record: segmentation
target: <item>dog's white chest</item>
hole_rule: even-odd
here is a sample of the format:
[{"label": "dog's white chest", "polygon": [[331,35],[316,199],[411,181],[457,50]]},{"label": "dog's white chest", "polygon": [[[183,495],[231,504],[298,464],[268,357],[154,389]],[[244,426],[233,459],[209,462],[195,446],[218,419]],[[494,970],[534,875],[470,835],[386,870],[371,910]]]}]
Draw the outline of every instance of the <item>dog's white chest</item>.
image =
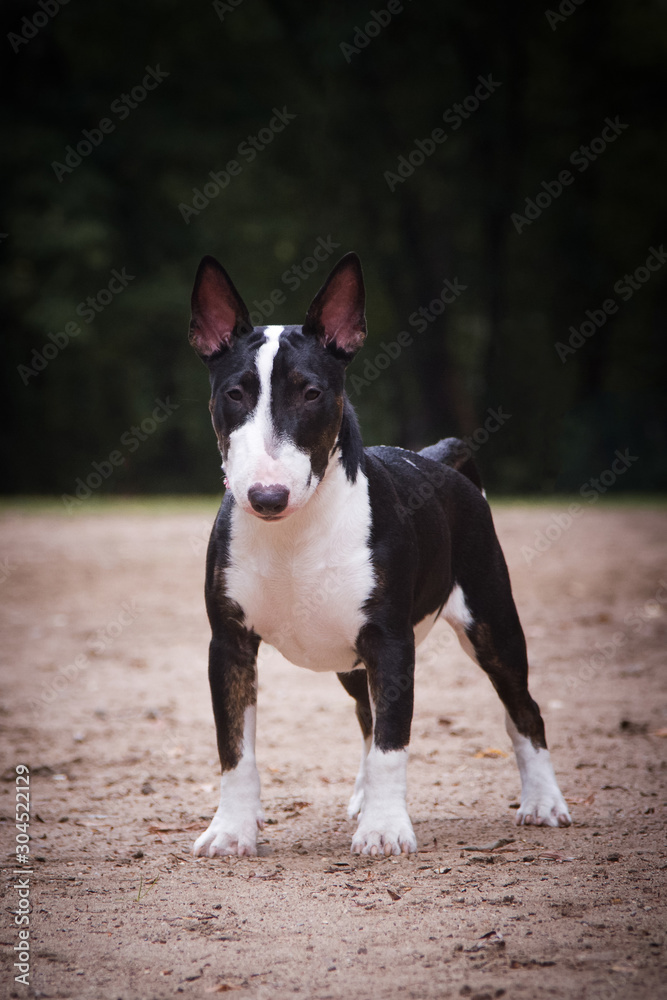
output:
[{"label": "dog's white chest", "polygon": [[296,665],[319,671],[346,671],[352,669],[357,658],[355,643],[360,629],[366,620],[363,607],[374,586],[374,573],[370,557],[369,540],[371,521],[367,479],[359,471],[355,485],[348,482],[342,468],[335,462],[305,507],[282,522],[266,523],[237,508],[233,510],[230,546],[230,562],[225,572],[226,592],[243,610],[246,625]]}]

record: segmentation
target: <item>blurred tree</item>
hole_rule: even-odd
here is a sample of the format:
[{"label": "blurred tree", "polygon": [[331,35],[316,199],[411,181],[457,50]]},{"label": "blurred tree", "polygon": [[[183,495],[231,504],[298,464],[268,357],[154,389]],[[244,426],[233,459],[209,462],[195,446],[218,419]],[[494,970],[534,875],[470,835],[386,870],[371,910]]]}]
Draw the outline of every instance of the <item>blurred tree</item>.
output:
[{"label": "blurred tree", "polygon": [[[6,492],[68,492],[96,473],[105,492],[220,490],[216,445],[208,421],[206,372],[186,344],[190,287],[199,257],[212,252],[225,264],[259,321],[299,322],[330,266],[349,248],[361,254],[368,283],[369,343],[349,371],[367,441],[419,446],[446,434],[477,435],[479,462],[492,489],[519,491],[576,489],[625,446],[641,457],[617,488],[653,489],[667,486],[665,370],[666,269],[646,270],[646,260],[665,237],[667,142],[661,108],[667,70],[667,26],[658,0],[633,5],[576,6],[568,16],[483,0],[370,7],[357,1],[319,8],[292,0],[247,0],[186,5],[175,0],[30,6],[19,0],[6,0],[1,12],[6,49],[2,65],[4,182],[0,191],[0,315],[7,345],[0,434]],[[500,407],[512,416],[482,444],[487,410]],[[403,330],[414,339],[385,369],[386,350]],[[580,347],[563,357],[555,345],[568,344],[573,334]],[[167,420],[152,418],[159,401],[169,408]],[[600,309],[610,298],[618,308],[610,316]],[[592,322],[592,336],[575,333]]]}]

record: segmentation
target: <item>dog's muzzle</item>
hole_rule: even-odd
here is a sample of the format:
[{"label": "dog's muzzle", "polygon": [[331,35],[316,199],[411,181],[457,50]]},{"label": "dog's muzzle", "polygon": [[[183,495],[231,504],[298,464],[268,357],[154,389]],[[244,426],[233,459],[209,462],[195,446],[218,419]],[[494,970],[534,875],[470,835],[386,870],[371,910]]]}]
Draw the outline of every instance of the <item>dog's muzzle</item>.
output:
[{"label": "dog's muzzle", "polygon": [[289,489],[283,485],[273,484],[267,486],[257,483],[248,488],[248,499],[254,512],[263,518],[272,519],[283,513],[287,507],[289,499]]}]

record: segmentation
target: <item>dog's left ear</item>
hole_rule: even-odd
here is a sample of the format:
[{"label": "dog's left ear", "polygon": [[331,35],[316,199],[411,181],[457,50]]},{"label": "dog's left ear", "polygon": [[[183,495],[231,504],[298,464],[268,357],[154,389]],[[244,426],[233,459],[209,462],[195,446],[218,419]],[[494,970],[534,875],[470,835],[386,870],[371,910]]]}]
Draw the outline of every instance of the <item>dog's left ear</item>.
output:
[{"label": "dog's left ear", "polygon": [[303,331],[317,336],[324,346],[332,346],[351,358],[362,346],[366,333],[365,306],[365,293],[362,270],[359,258],[352,252],[345,255],[336,265],[315,297],[308,311],[303,327]]},{"label": "dog's left ear", "polygon": [[200,263],[195,280],[191,302],[191,319],[189,333],[190,342],[201,357],[206,360],[217,352],[230,347],[235,336],[250,331],[252,327],[247,308],[226,271],[212,256],[205,256]]}]

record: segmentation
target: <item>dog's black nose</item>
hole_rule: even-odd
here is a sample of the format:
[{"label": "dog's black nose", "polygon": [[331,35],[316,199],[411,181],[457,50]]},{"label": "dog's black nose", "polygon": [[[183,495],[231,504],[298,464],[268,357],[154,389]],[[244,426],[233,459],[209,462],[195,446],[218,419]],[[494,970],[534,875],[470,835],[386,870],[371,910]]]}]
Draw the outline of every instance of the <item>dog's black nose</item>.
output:
[{"label": "dog's black nose", "polygon": [[255,484],[248,489],[248,498],[254,511],[261,515],[276,515],[282,513],[287,506],[289,497],[289,489],[284,486],[275,484],[267,486]]}]

